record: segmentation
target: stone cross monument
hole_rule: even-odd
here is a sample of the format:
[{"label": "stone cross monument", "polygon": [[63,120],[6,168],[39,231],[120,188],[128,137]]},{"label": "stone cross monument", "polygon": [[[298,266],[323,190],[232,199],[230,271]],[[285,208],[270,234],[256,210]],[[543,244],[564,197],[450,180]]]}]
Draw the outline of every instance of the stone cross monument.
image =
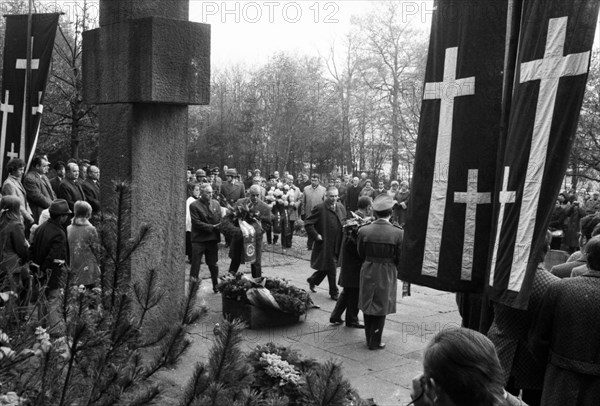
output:
[{"label": "stone cross monument", "polygon": [[142,222],[150,224],[154,231],[152,240],[132,259],[132,279],[136,279],[142,271],[152,267],[158,269],[160,274],[159,287],[164,290],[163,301],[170,305],[178,303],[184,292],[185,265],[184,260],[186,160],[188,105],[208,104],[210,71],[210,25],[189,22],[189,0],[100,0],[100,28],[83,33],[83,72],[84,96],[86,103],[99,105],[100,139],[99,164],[102,171],[101,189],[103,205],[108,204],[113,194],[112,179],[129,179],[132,185],[131,216],[131,231],[137,230]]}]

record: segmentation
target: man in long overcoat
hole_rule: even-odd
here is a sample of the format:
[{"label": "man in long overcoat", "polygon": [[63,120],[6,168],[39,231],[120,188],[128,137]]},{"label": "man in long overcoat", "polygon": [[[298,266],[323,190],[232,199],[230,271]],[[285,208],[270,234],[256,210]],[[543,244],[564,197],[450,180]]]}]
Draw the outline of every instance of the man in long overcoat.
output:
[{"label": "man in long overcoat", "polygon": [[359,255],[364,261],[361,270],[359,296],[359,308],[363,311],[364,317],[367,345],[370,350],[376,350],[385,348],[385,344],[381,343],[382,333],[384,327],[386,315],[396,313],[397,279],[397,269],[403,237],[403,230],[389,222],[393,205],[393,200],[388,194],[381,194],[373,201],[373,209],[376,220],[370,224],[359,229],[357,246]]},{"label": "man in long overcoat", "polygon": [[81,186],[81,181],[79,178],[79,166],[75,163],[68,163],[67,166],[65,177],[60,183],[57,195],[58,198],[66,200],[70,211],[73,212],[75,202],[79,200],[85,201],[85,194]]},{"label": "man in long overcoat", "polygon": [[354,213],[364,220],[349,219],[344,226],[344,233],[339,263],[340,265],[340,274],[338,283],[343,289],[333,310],[330,317],[330,323],[335,324],[341,324],[343,321],[341,317],[345,311],[345,323],[347,327],[358,328],[364,328],[364,325],[359,322],[358,315],[359,310],[358,306],[360,281],[360,273],[363,261],[358,254],[357,247],[357,233],[361,223],[371,219],[372,201],[370,197],[361,197],[358,202],[358,210]]},{"label": "man in long overcoat", "polygon": [[[303,194],[302,207],[305,219],[311,215],[313,208],[324,201],[326,193],[326,188],[320,185],[320,178],[318,174],[313,174],[311,178],[311,184],[307,186],[303,190]],[[314,243],[313,234],[307,232],[308,236],[307,241],[307,249],[310,250],[312,249]]]},{"label": "man in long overcoat", "polygon": [[600,398],[600,353],[599,349],[600,337],[600,236],[595,236],[587,243],[587,263],[589,271],[582,276],[563,279],[551,285],[547,290],[543,299],[538,317],[534,325],[530,343],[534,356],[542,362],[547,362],[541,401],[543,406],[582,405],[596,405]]},{"label": "man in long overcoat", "polygon": [[306,218],[305,225],[306,232],[311,236],[314,242],[311,258],[311,268],[317,270],[307,280],[311,291],[315,293],[315,286],[320,284],[326,276],[329,284],[329,294],[333,300],[338,300],[338,289],[336,283],[336,272],[337,260],[340,254],[343,230],[342,225],[346,217],[346,210],[338,201],[338,192],[337,188],[333,187],[327,190],[324,202],[316,205],[312,210],[311,214]]}]

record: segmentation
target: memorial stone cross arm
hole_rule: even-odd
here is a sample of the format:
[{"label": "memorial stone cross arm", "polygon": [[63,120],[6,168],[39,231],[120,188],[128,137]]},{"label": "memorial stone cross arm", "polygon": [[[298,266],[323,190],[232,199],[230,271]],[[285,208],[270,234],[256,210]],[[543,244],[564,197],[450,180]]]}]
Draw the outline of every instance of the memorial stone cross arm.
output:
[{"label": "memorial stone cross arm", "polygon": [[[189,22],[189,0],[138,0],[132,1],[100,0],[100,28],[83,33],[83,72],[84,98],[86,103],[98,105],[100,132],[99,165],[106,181],[101,184],[102,207],[110,207],[114,193],[111,180],[129,180],[131,184],[131,233],[144,223],[151,224],[153,232],[151,240],[131,261],[132,279],[138,278],[149,268],[159,268],[159,284],[170,304],[177,303],[184,292],[185,268],[184,264],[185,196],[184,184],[181,180],[186,164],[188,105],[209,104],[210,60],[210,25]],[[162,314],[166,318],[172,310],[164,308]]]}]

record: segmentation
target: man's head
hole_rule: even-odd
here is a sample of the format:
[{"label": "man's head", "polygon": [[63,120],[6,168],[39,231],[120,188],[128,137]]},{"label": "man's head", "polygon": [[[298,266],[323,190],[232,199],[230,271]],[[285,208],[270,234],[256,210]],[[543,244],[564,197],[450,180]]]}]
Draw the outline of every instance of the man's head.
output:
[{"label": "man's head", "polygon": [[99,168],[97,166],[93,165],[89,167],[87,173],[88,178],[89,178],[93,180],[99,180],[100,172]]},{"label": "man's head", "polygon": [[344,183],[348,183],[350,180],[350,176],[349,174],[345,174],[343,177],[343,179]]},{"label": "man's head", "polygon": [[372,204],[373,202],[370,196],[360,196],[358,200],[357,208],[368,214],[369,216],[372,209]]},{"label": "man's head", "polygon": [[210,201],[212,197],[213,190],[211,184],[209,183],[202,183],[200,186],[200,199],[204,200],[205,201]]},{"label": "man's head", "polygon": [[392,208],[394,204],[392,197],[385,193],[377,196],[373,202],[373,205],[372,205],[374,213],[377,218],[389,218],[392,213]]},{"label": "man's head", "polygon": [[70,214],[72,214],[71,210],[69,209],[67,201],[63,199],[56,199],[49,205],[49,213],[51,218],[57,220],[62,224],[67,221]]},{"label": "man's head", "polygon": [[225,174],[227,181],[232,182],[234,182],[237,176],[237,171],[234,169],[227,169],[225,172]]},{"label": "man's head", "polygon": [[59,178],[63,178],[65,177],[66,167],[63,161],[58,161],[53,165],[53,169],[57,172],[56,173]]},{"label": "man's head", "polygon": [[280,177],[280,175],[278,171],[274,171],[274,174],[273,174],[276,179],[279,179]]},{"label": "man's head", "polygon": [[379,190],[383,190],[384,188],[384,183],[383,181],[379,181],[378,184],[378,188]]},{"label": "man's head", "polygon": [[328,181],[328,187],[336,187],[335,179],[333,178],[329,178]]},{"label": "man's head", "polygon": [[287,183],[290,185],[292,185],[294,181],[294,179],[293,175],[289,174],[287,176]]},{"label": "man's head", "polygon": [[363,172],[362,172],[360,176],[362,180],[363,178],[363,180],[367,179],[367,173]]},{"label": "man's head", "polygon": [[83,159],[79,166],[79,175],[82,179],[86,179],[87,175],[87,171],[90,165],[89,161]]},{"label": "man's head", "polygon": [[25,167],[25,161],[19,158],[13,158],[8,161],[7,166],[7,170],[9,174],[18,178],[20,178],[23,174]]},{"label": "man's head", "polygon": [[305,183],[306,182],[309,180],[309,176],[307,174],[303,173],[302,175],[302,179]]},{"label": "man's head", "polygon": [[42,175],[43,175],[47,174],[50,165],[48,161],[43,157],[39,156],[41,157],[36,157],[32,160],[31,167],[37,172]]},{"label": "man's head", "polygon": [[600,236],[596,236],[591,238],[588,243],[586,247],[587,257],[587,261],[588,269],[593,270],[600,271]]},{"label": "man's head", "polygon": [[339,197],[339,193],[337,188],[335,187],[332,187],[328,188],[326,193],[325,202],[330,206],[335,204]]},{"label": "man's head", "polygon": [[262,182],[262,178],[258,176],[257,176],[252,179],[253,181],[253,185],[260,185]]},{"label": "man's head", "polygon": [[359,178],[358,177],[354,177],[352,180],[352,185],[356,187],[357,186],[359,182]]},{"label": "man's head", "polygon": [[196,181],[200,183],[206,183],[208,182],[206,172],[202,169],[198,169],[195,174],[196,177]]},{"label": "man's head", "polygon": [[580,247],[584,247],[588,241],[592,238],[592,232],[597,225],[600,224],[600,216],[594,215],[596,214],[591,214],[586,216],[581,219],[580,224]]},{"label": "man's head", "polygon": [[68,163],[67,165],[65,177],[68,179],[73,180],[77,179],[79,176],[79,166],[75,163]]},{"label": "man's head", "polygon": [[311,183],[313,187],[317,187],[318,186],[320,182],[320,178],[318,174],[312,174],[311,179]]},{"label": "man's head", "polygon": [[249,188],[248,192],[249,198],[252,203],[256,203],[259,199],[261,192],[260,185],[259,187],[256,183]]},{"label": "man's head", "polygon": [[335,187],[339,188],[340,187],[342,182],[340,178],[339,177],[335,179],[335,184],[334,182]]}]

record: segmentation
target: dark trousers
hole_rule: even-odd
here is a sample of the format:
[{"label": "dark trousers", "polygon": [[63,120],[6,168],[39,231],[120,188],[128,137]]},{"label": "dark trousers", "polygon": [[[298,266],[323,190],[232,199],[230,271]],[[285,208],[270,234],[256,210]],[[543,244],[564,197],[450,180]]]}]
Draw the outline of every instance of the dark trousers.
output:
[{"label": "dark trousers", "polygon": [[379,316],[373,315],[363,314],[364,318],[365,331],[367,346],[371,347],[375,347],[381,344],[382,334],[385,322],[386,316]]},{"label": "dark trousers", "polygon": [[214,240],[209,242],[204,242],[200,243],[196,242],[192,242],[192,262],[191,266],[190,277],[197,278],[199,277],[200,266],[203,254],[205,256],[205,261],[210,271],[212,284],[213,284],[213,289],[217,287],[219,270],[217,265],[218,257],[218,243]]},{"label": "dark trousers", "polygon": [[358,306],[359,292],[359,288],[354,288],[344,287],[330,316],[330,320],[339,320],[344,312],[345,310],[345,325],[359,323],[358,314],[359,310]]},{"label": "dark trousers", "polygon": [[286,248],[291,248],[292,246],[292,239],[294,231],[294,225],[295,221],[290,220],[289,223],[289,228],[286,232],[284,239],[284,242],[282,242],[283,247]]},{"label": "dark trousers", "polygon": [[[256,258],[255,262],[251,264],[251,274],[253,278],[257,278],[262,276],[261,258],[262,256],[262,235],[256,240]],[[236,255],[236,258],[232,258],[229,269],[229,273],[236,274],[241,264],[241,260],[243,248],[238,249],[240,255]],[[235,241],[231,243],[237,245],[242,244],[242,241]],[[232,244],[232,248],[235,247]]]},{"label": "dark trousers", "polygon": [[327,270],[319,270],[314,272],[308,279],[309,283],[316,285],[319,285],[327,276],[329,287],[329,294],[333,295],[338,293],[338,290],[336,282],[336,267],[331,267],[329,271]]},{"label": "dark trousers", "polygon": [[315,241],[311,234],[309,232],[307,235],[307,249],[311,250],[313,246],[314,241]]}]

